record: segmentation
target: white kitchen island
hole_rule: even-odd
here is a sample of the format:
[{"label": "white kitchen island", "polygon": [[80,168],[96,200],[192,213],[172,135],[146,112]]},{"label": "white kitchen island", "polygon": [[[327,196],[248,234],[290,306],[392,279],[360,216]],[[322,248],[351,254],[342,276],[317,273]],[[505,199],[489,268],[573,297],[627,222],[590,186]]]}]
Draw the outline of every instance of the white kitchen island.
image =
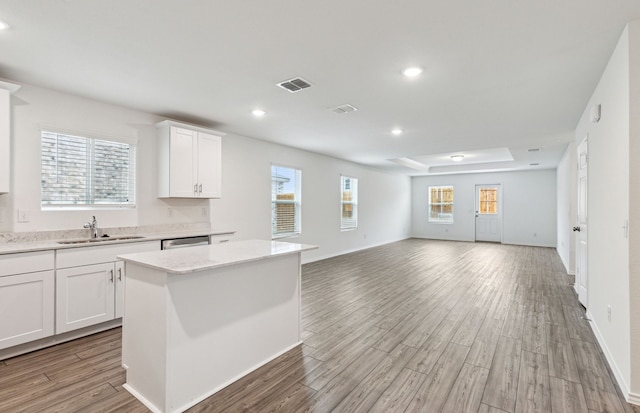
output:
[{"label": "white kitchen island", "polygon": [[125,312],[123,320],[123,364],[127,370],[125,388],[154,412],[182,412],[262,365],[300,344],[300,290],[301,252],[317,248],[313,246],[282,242],[253,240],[169,250],[120,255],[126,263]]}]

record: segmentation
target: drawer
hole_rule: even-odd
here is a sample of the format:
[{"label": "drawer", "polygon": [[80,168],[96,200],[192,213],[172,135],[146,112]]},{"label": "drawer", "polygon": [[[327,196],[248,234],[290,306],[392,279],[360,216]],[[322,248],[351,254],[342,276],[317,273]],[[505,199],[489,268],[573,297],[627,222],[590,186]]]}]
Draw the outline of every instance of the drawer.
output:
[{"label": "drawer", "polygon": [[65,268],[102,263],[117,261],[117,256],[122,254],[155,251],[160,250],[160,241],[144,241],[142,242],[135,242],[127,243],[75,248],[58,250],[56,254],[56,268]]},{"label": "drawer", "polygon": [[41,271],[52,270],[54,269],[54,251],[49,251],[27,252],[24,253],[8,254],[0,255],[0,276],[4,276]]}]

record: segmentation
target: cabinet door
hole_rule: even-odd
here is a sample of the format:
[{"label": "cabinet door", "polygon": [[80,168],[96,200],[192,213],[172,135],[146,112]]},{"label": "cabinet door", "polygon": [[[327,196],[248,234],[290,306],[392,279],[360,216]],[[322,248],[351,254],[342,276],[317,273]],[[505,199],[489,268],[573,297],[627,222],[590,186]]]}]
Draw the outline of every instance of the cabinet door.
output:
[{"label": "cabinet door", "polygon": [[[170,146],[170,171],[169,176],[170,196],[175,197],[193,197],[197,196],[196,186],[197,166],[194,162],[194,154],[197,150],[197,132],[185,129],[175,127],[171,127]],[[167,167],[159,165],[158,167]]]},{"label": "cabinet door", "polygon": [[114,263],[106,263],[86,266],[62,269],[56,271],[56,333],[61,333],[107,321],[114,319],[115,300],[114,295],[115,289],[114,285],[116,278]]},{"label": "cabinet door", "polygon": [[206,198],[221,198],[221,137],[200,132],[198,135],[198,152],[197,152],[199,196]]},{"label": "cabinet door", "polygon": [[125,264],[123,261],[116,261],[115,264],[115,318],[120,318],[124,316],[124,305],[125,283],[126,281]]},{"label": "cabinet door", "polygon": [[0,350],[5,348],[54,335],[54,271],[43,271],[39,272],[0,277]]}]

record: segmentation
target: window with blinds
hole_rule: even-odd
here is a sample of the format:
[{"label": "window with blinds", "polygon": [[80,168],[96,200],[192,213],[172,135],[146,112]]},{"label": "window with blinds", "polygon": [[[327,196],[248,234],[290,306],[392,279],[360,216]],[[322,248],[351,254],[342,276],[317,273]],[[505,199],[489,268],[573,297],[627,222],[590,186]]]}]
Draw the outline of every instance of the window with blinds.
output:
[{"label": "window with blinds", "polygon": [[435,186],[433,187],[429,187],[429,212],[428,221],[430,222],[447,223],[453,223],[454,190],[453,186]]},{"label": "window with blinds", "polygon": [[355,178],[345,176],[341,176],[341,230],[349,230],[357,228],[357,179]]},{"label": "window with blinds", "polygon": [[272,165],[271,171],[272,185],[272,238],[279,238],[298,235],[301,233],[301,170],[285,167]]},{"label": "window with blinds", "polygon": [[41,207],[108,206],[135,206],[135,174],[136,146],[132,144],[89,138],[58,133],[43,131],[41,135]]}]

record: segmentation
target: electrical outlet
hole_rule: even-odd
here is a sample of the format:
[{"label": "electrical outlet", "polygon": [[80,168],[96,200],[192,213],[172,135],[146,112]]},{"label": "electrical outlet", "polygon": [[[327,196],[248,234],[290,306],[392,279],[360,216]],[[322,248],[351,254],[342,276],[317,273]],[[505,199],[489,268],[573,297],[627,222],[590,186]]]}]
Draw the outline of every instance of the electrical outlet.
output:
[{"label": "electrical outlet", "polygon": [[170,218],[172,218],[174,214],[173,209],[171,208],[167,208],[167,216]]},{"label": "electrical outlet", "polygon": [[534,232],[533,235],[533,237],[537,237],[537,233]]},{"label": "electrical outlet", "polygon": [[611,322],[611,305],[608,305],[607,308],[607,313],[608,321]]},{"label": "electrical outlet", "polygon": [[208,209],[205,207],[204,206],[201,210],[201,214],[204,218],[205,217],[208,215]]}]

